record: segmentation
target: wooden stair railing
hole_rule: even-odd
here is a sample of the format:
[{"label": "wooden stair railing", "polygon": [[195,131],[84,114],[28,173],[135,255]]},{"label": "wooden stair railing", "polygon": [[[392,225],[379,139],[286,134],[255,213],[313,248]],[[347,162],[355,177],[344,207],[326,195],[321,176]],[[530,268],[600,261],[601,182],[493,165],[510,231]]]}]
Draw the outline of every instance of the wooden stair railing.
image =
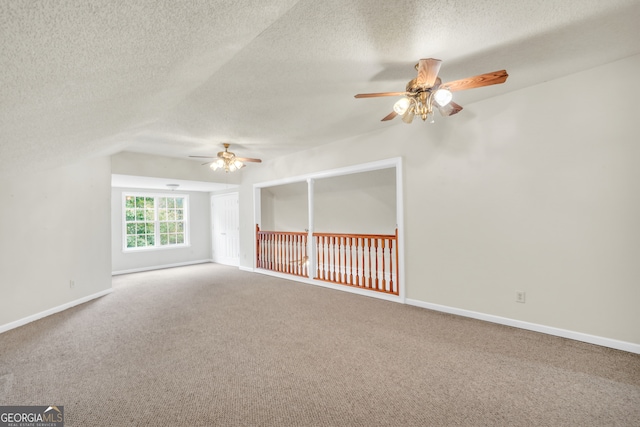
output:
[{"label": "wooden stair railing", "polygon": [[[311,272],[315,279],[337,284],[365,289],[388,294],[399,295],[398,268],[398,230],[394,235],[325,233],[313,233],[315,250],[315,271]],[[262,231],[256,225],[257,251],[257,268],[300,276],[309,277],[308,265],[307,232],[288,232]]]},{"label": "wooden stair railing", "polygon": [[272,271],[300,276],[308,277],[307,254],[307,233],[303,232],[289,232],[261,231],[256,224],[257,248],[257,267]]},{"label": "wooden stair railing", "polygon": [[316,279],[339,284],[395,295],[399,295],[398,275],[397,229],[396,234],[392,235],[317,233],[313,234],[316,244]]}]

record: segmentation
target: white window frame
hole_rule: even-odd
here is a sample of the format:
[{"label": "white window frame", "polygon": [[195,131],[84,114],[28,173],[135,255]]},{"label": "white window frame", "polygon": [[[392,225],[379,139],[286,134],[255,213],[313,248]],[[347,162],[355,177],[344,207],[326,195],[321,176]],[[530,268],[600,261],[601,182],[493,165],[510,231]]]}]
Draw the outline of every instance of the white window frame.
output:
[{"label": "white window frame", "polygon": [[[189,196],[186,194],[166,193],[122,192],[122,248],[123,252],[137,252],[174,249],[190,247],[190,209]],[[127,207],[126,205],[127,197],[137,197],[154,198],[154,246],[148,246],[131,248],[127,247],[127,222],[126,215]],[[158,207],[160,198],[183,198],[183,202],[184,242],[180,243],[163,245],[160,244],[160,222],[165,222],[159,220],[158,216],[159,209]]]}]

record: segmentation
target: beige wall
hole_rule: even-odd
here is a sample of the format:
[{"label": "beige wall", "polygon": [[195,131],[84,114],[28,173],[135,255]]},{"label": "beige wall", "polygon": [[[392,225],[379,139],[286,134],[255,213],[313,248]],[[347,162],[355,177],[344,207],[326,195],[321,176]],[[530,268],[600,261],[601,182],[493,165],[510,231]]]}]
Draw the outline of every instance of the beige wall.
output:
[{"label": "beige wall", "polygon": [[265,231],[286,231],[301,232],[308,228],[308,194],[306,181],[263,188],[260,192],[261,196],[261,229]]},{"label": "beige wall", "polygon": [[[395,167],[371,171],[314,179],[313,189],[314,207],[314,230],[319,232],[374,234],[394,234],[396,226],[396,194]],[[261,222],[263,230],[292,231],[303,231],[308,228],[308,185],[306,181],[263,188],[261,192]]]},{"label": "beige wall", "polygon": [[[416,300],[633,343],[640,343],[640,310],[636,309],[640,296],[640,228],[637,223],[640,213],[640,178],[637,116],[640,85],[629,85],[640,73],[640,55],[468,106],[457,116],[439,120],[433,125],[423,123],[382,125],[378,134],[341,141],[266,163],[263,167],[246,171],[240,195],[241,213],[241,266],[252,267],[253,233],[252,184],[283,178],[278,172],[283,164],[289,175],[299,175],[402,155],[404,172],[405,272],[407,297]],[[593,92],[593,82],[599,82],[607,75],[607,94],[613,94],[614,98]],[[527,292],[526,304],[515,303],[515,290]]]},{"label": "beige wall", "polygon": [[396,226],[396,193],[395,168],[383,169],[328,178],[317,179],[314,183],[314,209],[315,231],[320,232],[369,234],[394,234]]},{"label": "beige wall", "polygon": [[[0,326],[5,325],[104,291],[111,288],[110,229],[110,191],[111,175],[109,158],[99,158],[59,168],[0,180],[0,194],[3,201],[0,206]],[[74,288],[69,288],[71,279],[75,284]]]}]

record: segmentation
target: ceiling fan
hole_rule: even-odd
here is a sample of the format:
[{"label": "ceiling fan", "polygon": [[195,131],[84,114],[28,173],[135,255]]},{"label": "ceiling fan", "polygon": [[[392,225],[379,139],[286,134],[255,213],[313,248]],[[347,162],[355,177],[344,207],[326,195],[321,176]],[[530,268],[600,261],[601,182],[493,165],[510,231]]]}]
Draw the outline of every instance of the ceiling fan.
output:
[{"label": "ceiling fan", "polygon": [[354,98],[367,98],[389,96],[404,96],[394,104],[393,111],[381,120],[388,121],[400,115],[405,123],[411,123],[417,114],[424,122],[429,118],[433,121],[434,107],[444,116],[450,116],[461,111],[463,107],[452,101],[452,92],[504,83],[508,76],[506,70],[502,70],[444,83],[438,76],[442,60],[430,58],[421,60],[414,66],[418,72],[417,77],[408,82],[404,92],[390,92],[357,94]]},{"label": "ceiling fan", "polygon": [[230,145],[228,142],[223,144],[225,151],[218,152],[216,157],[210,156],[188,156],[194,158],[210,158],[215,160],[208,162],[202,164],[205,165],[209,165],[214,171],[220,168],[224,169],[227,172],[232,172],[245,166],[244,162],[251,162],[262,163],[261,159],[237,157],[233,152],[229,152],[228,149]]}]

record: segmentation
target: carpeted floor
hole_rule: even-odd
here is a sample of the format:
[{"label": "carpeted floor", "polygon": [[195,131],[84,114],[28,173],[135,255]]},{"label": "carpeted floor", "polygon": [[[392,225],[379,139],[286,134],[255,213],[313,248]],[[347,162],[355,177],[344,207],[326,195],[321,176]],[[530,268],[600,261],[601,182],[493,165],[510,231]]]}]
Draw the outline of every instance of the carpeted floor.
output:
[{"label": "carpeted floor", "polygon": [[0,335],[0,405],[64,405],[67,426],[550,426],[640,426],[640,355],[327,289],[245,272],[213,263],[113,277],[114,293]]}]

